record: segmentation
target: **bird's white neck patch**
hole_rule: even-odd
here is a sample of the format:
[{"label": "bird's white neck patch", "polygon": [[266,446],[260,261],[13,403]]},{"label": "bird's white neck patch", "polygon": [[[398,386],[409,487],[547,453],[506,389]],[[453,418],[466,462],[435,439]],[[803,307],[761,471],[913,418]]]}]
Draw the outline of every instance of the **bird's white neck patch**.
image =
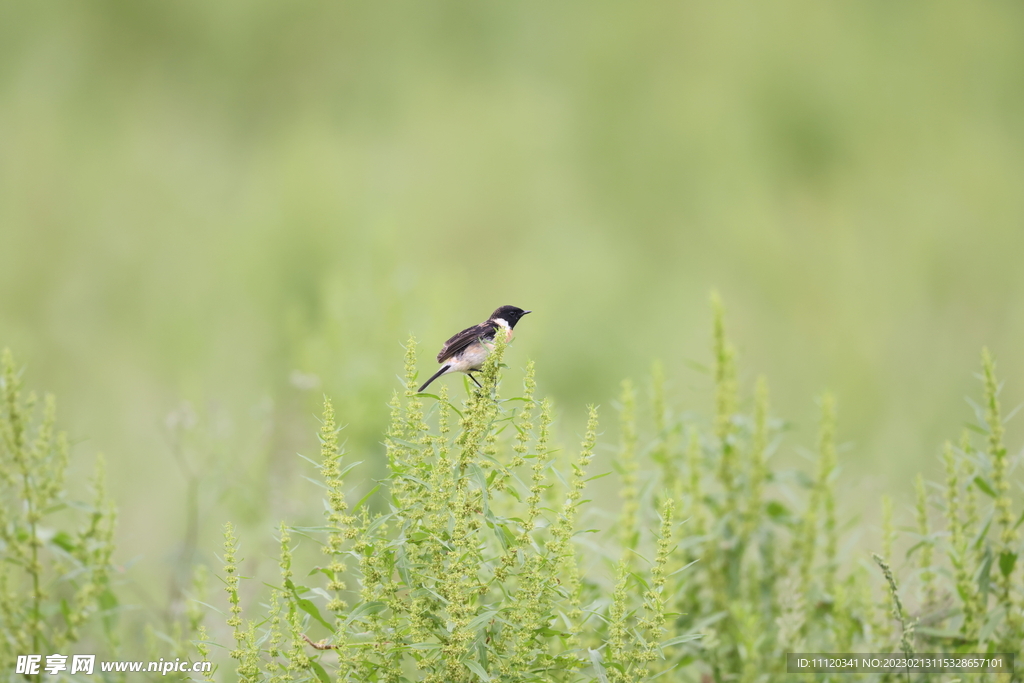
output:
[{"label": "bird's white neck patch", "polygon": [[505,319],[501,318],[495,318],[493,321],[501,327],[504,328],[508,329],[509,325]]}]

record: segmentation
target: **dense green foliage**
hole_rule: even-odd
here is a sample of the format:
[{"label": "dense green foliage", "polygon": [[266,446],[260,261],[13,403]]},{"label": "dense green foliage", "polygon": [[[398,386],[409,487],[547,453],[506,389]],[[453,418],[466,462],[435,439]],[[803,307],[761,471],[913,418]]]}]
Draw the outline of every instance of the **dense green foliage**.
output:
[{"label": "dense green foliage", "polygon": [[116,645],[116,610],[118,603],[111,586],[115,509],[105,490],[103,458],[97,459],[92,503],[77,502],[65,487],[68,467],[68,439],[56,426],[56,404],[53,396],[45,396],[41,411],[37,394],[22,395],[20,376],[7,349],[0,360],[0,677],[12,675],[17,655],[66,652],[88,632],[94,637],[85,641],[93,646],[106,640]]},{"label": "dense green foliage", "polygon": [[[882,498],[883,533],[851,545],[836,512],[838,467],[835,400],[823,395],[813,472],[780,469],[771,460],[782,444],[783,423],[771,414],[767,381],[759,377],[749,398],[737,382],[736,358],[716,299],[713,344],[714,404],[707,419],[675,408],[665,395],[663,371],[655,365],[642,408],[633,382],[624,382],[618,407],[619,439],[614,460],[622,503],[613,522],[586,495],[599,442],[598,411],[593,407],[579,451],[562,452],[554,447],[551,401],[535,396],[534,365],[529,363],[520,396],[501,397],[501,341],[482,372],[483,386],[457,405],[443,384],[439,394],[417,394],[416,343],[408,341],[403,392],[394,394],[385,442],[389,474],[353,506],[346,497],[361,466],[347,458],[331,400],[325,400],[316,468],[323,493],[324,524],[278,527],[279,574],[266,591],[244,591],[237,537],[230,523],[225,531],[226,623],[235,643],[218,642],[224,631],[203,614],[201,571],[183,614],[166,621],[146,616],[146,655],[212,659],[220,668],[206,680],[283,681],[642,681],[665,675],[664,680],[767,681],[784,679],[786,652],[1016,652],[1024,637],[1020,523],[1012,476],[1020,456],[1008,453],[994,360],[982,353],[982,400],[975,405],[977,423],[942,448],[943,482],[917,481],[912,526],[896,534],[892,502]],[[114,513],[98,467],[93,504],[75,503],[64,482],[69,460],[66,438],[56,428],[54,400],[47,398],[40,416],[35,395],[22,396],[21,379],[8,352],[3,359],[1,424],[3,493],[0,509],[0,665],[10,672],[15,655],[87,647],[114,657],[127,641],[140,648],[118,611],[125,598],[111,581]],[[309,544],[320,547],[322,561],[307,563]]]},{"label": "dense green foliage", "polygon": [[[415,342],[407,344],[405,392],[394,396],[386,442],[389,474],[355,507],[346,502],[344,477],[358,465],[343,456],[333,406],[326,401],[320,439],[326,525],[315,527],[280,527],[280,575],[264,608],[241,609],[234,531],[229,525],[225,549],[237,675],[244,681],[643,681],[665,674],[666,680],[767,681],[785,678],[786,652],[1016,652],[1024,635],[1017,526],[1009,478],[1013,459],[1006,450],[994,363],[986,350],[983,356],[983,402],[978,408],[979,444],[967,433],[944,449],[945,482],[928,487],[920,479],[907,562],[893,562],[892,505],[885,500],[882,538],[869,542],[881,555],[843,542],[836,512],[836,401],[823,395],[814,471],[807,474],[770,465],[781,439],[781,423],[771,415],[767,382],[759,378],[751,402],[740,393],[732,347],[717,302],[714,333],[715,408],[707,421],[675,409],[666,401],[661,370],[656,368],[650,385],[649,432],[641,428],[634,384],[624,383],[619,409],[621,441],[616,456],[623,501],[617,520],[603,529],[586,528],[586,489],[598,431],[595,408],[579,451],[562,455],[551,450],[551,403],[536,397],[531,363],[521,396],[500,397],[500,346],[485,366],[483,387],[457,406],[446,395],[417,394]],[[324,562],[300,570],[292,560],[298,537],[322,546]],[[367,501],[382,495],[386,510],[372,514]]]}]

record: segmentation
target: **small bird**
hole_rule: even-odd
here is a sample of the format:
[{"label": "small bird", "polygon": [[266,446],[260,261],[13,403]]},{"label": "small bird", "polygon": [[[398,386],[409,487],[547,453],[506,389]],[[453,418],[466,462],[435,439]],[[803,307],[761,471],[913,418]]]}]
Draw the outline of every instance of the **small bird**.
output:
[{"label": "small bird", "polygon": [[512,338],[514,327],[523,316],[533,312],[509,305],[499,308],[484,322],[461,331],[446,341],[437,356],[437,362],[443,364],[441,368],[417,390],[422,393],[434,380],[443,375],[455,372],[464,372],[479,386],[481,386],[472,373],[481,369],[489,353],[494,347],[494,339],[499,330],[503,330],[506,336],[506,341]]}]

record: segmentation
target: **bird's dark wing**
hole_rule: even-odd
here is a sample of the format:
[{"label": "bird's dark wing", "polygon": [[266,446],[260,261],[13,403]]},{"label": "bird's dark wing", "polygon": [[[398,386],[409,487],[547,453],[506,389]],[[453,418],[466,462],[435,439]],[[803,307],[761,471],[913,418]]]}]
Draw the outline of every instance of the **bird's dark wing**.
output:
[{"label": "bird's dark wing", "polygon": [[490,320],[481,324],[470,327],[458,333],[445,342],[437,357],[438,363],[442,363],[460,353],[472,344],[482,339],[487,340],[493,339],[498,325]]}]

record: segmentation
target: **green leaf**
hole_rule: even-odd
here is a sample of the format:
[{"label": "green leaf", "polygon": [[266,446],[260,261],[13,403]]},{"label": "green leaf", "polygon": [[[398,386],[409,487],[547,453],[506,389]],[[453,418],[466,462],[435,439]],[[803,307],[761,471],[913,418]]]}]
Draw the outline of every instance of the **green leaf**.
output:
[{"label": "green leaf", "polygon": [[118,600],[115,594],[109,588],[101,593],[98,599],[102,612],[102,617],[105,630],[109,636],[113,633],[117,623],[117,614]]},{"label": "green leaf", "polygon": [[475,674],[482,680],[488,682],[492,680],[491,678],[480,664],[474,660],[467,660],[463,662],[467,668],[471,670]]},{"label": "green leaf", "polygon": [[993,561],[993,557],[990,551],[986,550],[980,567],[978,571],[977,580],[978,587],[981,594],[983,603],[987,596],[989,589],[991,577],[991,568]]},{"label": "green leaf", "polygon": [[765,509],[769,517],[777,521],[781,521],[790,518],[790,511],[782,504],[774,500],[768,502]]},{"label": "green leaf", "polygon": [[327,628],[331,633],[335,632],[335,628],[331,625],[321,616],[317,607],[311,600],[303,598],[298,598],[296,594],[295,599],[295,603],[297,607],[308,614]]},{"label": "green leaf", "polygon": [[499,611],[497,608],[492,610],[489,610],[481,614],[468,623],[466,629],[471,632],[474,632],[482,626],[493,619],[494,617]]},{"label": "green leaf", "polygon": [[673,576],[687,570],[691,567],[699,562],[699,559],[692,561],[686,565],[674,571],[667,576]]},{"label": "green leaf", "polygon": [[999,561],[999,567],[1004,577],[1009,577],[1014,568],[1017,557],[1017,553],[1006,551],[1000,552]]},{"label": "green leaf", "polygon": [[387,440],[392,443],[404,446],[414,452],[417,452],[426,447],[426,444],[418,443],[394,437],[387,437]]},{"label": "green leaf", "polygon": [[338,478],[342,478],[350,471],[354,468],[362,463],[362,461],[357,461],[352,463],[351,463],[341,469],[340,473],[338,474]]},{"label": "green leaf", "polygon": [[513,532],[508,528],[506,524],[496,523],[492,525],[495,535],[502,547],[503,551],[506,551],[515,544],[517,538]]},{"label": "green leaf", "polygon": [[360,499],[352,509],[353,514],[375,493],[380,489],[380,484],[375,486]]},{"label": "green leaf", "polygon": [[461,410],[453,403],[450,401],[445,405],[451,410],[460,418],[462,418],[463,414]]},{"label": "green leaf", "polygon": [[482,468],[477,463],[470,463],[468,470],[472,479],[480,488],[482,492],[486,492],[488,483],[487,478]]},{"label": "green leaf", "polygon": [[[366,529],[363,534],[367,537],[373,537],[376,532],[390,520],[391,515],[384,515],[374,519]],[[364,554],[368,554],[373,552],[373,546],[368,543]]]},{"label": "green leaf", "polygon": [[325,602],[329,602],[334,597],[323,588],[319,587],[313,587],[311,590],[311,594],[319,596],[325,600]]},{"label": "green leaf", "polygon": [[566,489],[570,488],[570,485],[558,468],[550,468],[550,470],[556,477],[561,485]]},{"label": "green leaf", "polygon": [[119,604],[117,596],[109,589],[102,592],[98,599],[99,604],[102,610],[107,611],[115,609]]},{"label": "green leaf", "polygon": [[991,637],[1004,620],[1006,615],[1006,611],[1004,607],[999,607],[991,612],[979,633],[979,642],[983,643]]},{"label": "green leaf", "polygon": [[705,634],[698,634],[694,633],[692,634],[688,634],[672,638],[659,644],[662,648],[693,641],[702,638]]},{"label": "green leaf", "polygon": [[607,673],[603,665],[600,650],[588,649],[592,666],[598,678],[599,683],[608,683]]},{"label": "green leaf", "polygon": [[74,541],[70,535],[63,531],[60,531],[53,536],[50,540],[50,542],[68,552],[72,552],[75,546]]},{"label": "green leaf", "polygon": [[412,586],[413,582],[409,571],[408,558],[404,546],[402,546],[397,549],[396,556],[396,567],[403,582],[408,586]]},{"label": "green leaf", "polygon": [[329,579],[334,580],[334,573],[330,569],[322,567],[316,567],[310,571],[306,576],[311,576],[317,573],[321,573],[328,577]]},{"label": "green leaf", "polygon": [[[41,515],[46,516],[64,509],[68,507],[68,504],[63,502],[58,502],[48,507],[41,512]],[[90,506],[83,506],[85,511],[91,511],[94,515],[96,511]]]},{"label": "green leaf", "polygon": [[915,552],[921,547],[926,545],[930,545],[929,541],[922,540],[907,550],[906,554],[906,558],[909,559],[913,554]]},{"label": "green leaf", "polygon": [[988,431],[972,423],[965,423],[964,426],[969,430],[985,436],[988,436]]},{"label": "green leaf", "polygon": [[976,486],[986,494],[993,498],[997,497],[996,493],[989,483],[979,475],[973,479]]},{"label": "green leaf", "polygon": [[309,592],[310,588],[303,586],[296,586],[289,578],[285,582],[285,586],[291,593],[297,607],[305,612],[325,626],[330,632],[334,633],[335,629],[327,622],[321,616],[318,609],[314,603],[307,599],[299,597],[302,593]]},{"label": "green leaf", "polygon": [[991,526],[994,517],[991,514],[976,538],[973,544],[974,550],[980,550]]},{"label": "green leaf", "polygon": [[329,676],[322,666],[315,660],[310,660],[310,666],[319,680],[323,683],[331,683]]},{"label": "green leaf", "polygon": [[305,460],[313,465],[318,468],[322,465],[321,464],[306,456],[300,453],[296,453],[297,456]]},{"label": "green leaf", "polygon": [[545,625],[533,631],[539,636],[546,637],[565,637],[570,635],[569,633],[553,629],[549,625]]},{"label": "green leaf", "polygon": [[437,643],[410,643],[407,645],[408,649],[413,650],[422,650],[424,651],[437,650],[441,648],[441,644]]},{"label": "green leaf", "polygon": [[379,613],[388,607],[385,603],[378,601],[372,601],[359,604],[351,611],[346,621],[350,623],[355,619],[364,615],[371,615]]}]

